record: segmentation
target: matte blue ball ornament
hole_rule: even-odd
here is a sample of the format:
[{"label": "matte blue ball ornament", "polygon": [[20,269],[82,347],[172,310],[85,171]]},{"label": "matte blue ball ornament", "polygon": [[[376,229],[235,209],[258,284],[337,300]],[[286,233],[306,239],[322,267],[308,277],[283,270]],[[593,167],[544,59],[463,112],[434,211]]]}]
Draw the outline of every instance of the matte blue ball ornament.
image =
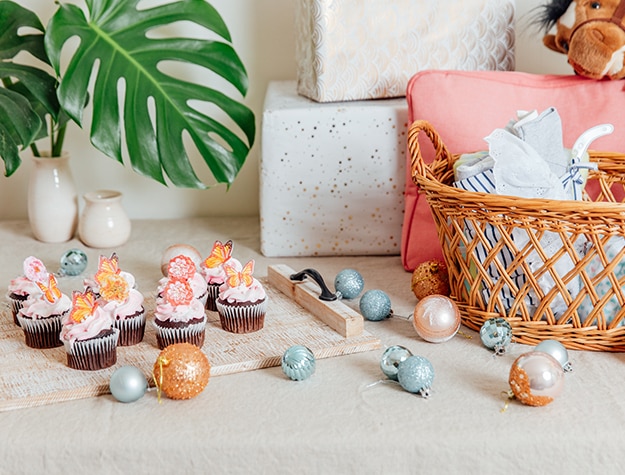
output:
[{"label": "matte blue ball ornament", "polygon": [[302,345],[294,345],[287,349],[284,353],[281,360],[281,366],[284,374],[292,380],[299,381],[307,379],[315,372],[316,362],[314,355],[310,349]]},{"label": "matte blue ball ornament", "polygon": [[368,290],[361,298],[359,304],[360,311],[364,318],[371,321],[379,321],[391,316],[391,303],[390,299],[386,293],[380,290]]},{"label": "matte blue ball ornament", "polygon": [[380,361],[380,368],[387,378],[396,381],[398,380],[397,374],[399,364],[412,356],[412,352],[406,348],[400,345],[393,345],[385,350]]},{"label": "matte blue ball ornament", "polygon": [[540,351],[548,354],[555,358],[561,365],[565,373],[572,371],[572,364],[570,363],[568,354],[567,350],[562,343],[556,340],[544,340],[537,345],[534,349],[534,351]]},{"label": "matte blue ball ornament", "polygon": [[480,328],[480,338],[485,347],[494,351],[496,355],[503,355],[511,342],[512,336],[512,329],[510,324],[503,318],[498,317],[486,320]]},{"label": "matte blue ball ornament", "polygon": [[434,377],[434,370],[429,360],[424,357],[414,355],[399,363],[397,376],[400,384],[404,390],[413,393],[417,393],[425,398],[429,397],[430,391]]},{"label": "matte blue ball ornament", "polygon": [[147,390],[148,386],[147,380],[143,372],[136,367],[132,366],[122,366],[115,371],[111,377],[109,387],[111,393],[116,400],[125,403],[133,402],[143,397]]},{"label": "matte blue ball ornament", "polygon": [[77,276],[84,272],[87,267],[88,261],[87,255],[81,249],[70,249],[63,254],[60,260],[61,267],[58,273],[62,276]]},{"label": "matte blue ball ornament", "polygon": [[335,278],[334,285],[337,292],[340,293],[340,298],[351,299],[358,297],[364,288],[364,280],[362,276],[358,271],[351,269],[345,269],[340,271]]}]

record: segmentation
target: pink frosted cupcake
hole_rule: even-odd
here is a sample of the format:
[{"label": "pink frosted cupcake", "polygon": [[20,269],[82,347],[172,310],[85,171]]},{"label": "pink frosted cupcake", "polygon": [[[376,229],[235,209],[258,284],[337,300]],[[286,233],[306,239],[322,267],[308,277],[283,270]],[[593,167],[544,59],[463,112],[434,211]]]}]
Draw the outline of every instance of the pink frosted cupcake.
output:
[{"label": "pink frosted cupcake", "polygon": [[171,279],[165,286],[159,299],[158,297],[154,318],[154,324],[157,334],[157,342],[159,349],[163,349],[172,344],[179,343],[190,343],[202,348],[205,337],[206,317],[204,304],[194,296],[190,283],[186,280],[179,280]]},{"label": "pink frosted cupcake", "polygon": [[194,297],[200,301],[203,307],[205,307],[208,295],[206,282],[201,274],[197,270],[195,263],[190,257],[183,255],[178,255],[171,259],[168,265],[167,273],[167,277],[160,279],[157,292],[157,300],[162,297],[164,289],[169,282],[183,280],[188,282],[192,289]]},{"label": "pink frosted cupcake", "polygon": [[31,294],[18,313],[18,320],[24,333],[26,345],[32,348],[43,349],[63,346],[60,337],[63,319],[70,313],[72,303],[70,298],[58,289],[56,279],[53,274],[49,274],[48,284],[37,283],[41,291],[38,295]]},{"label": "pink frosted cupcake", "polygon": [[223,244],[219,241],[215,241],[211,253],[200,265],[200,272],[203,276],[206,282],[208,295],[206,307],[209,311],[217,311],[216,301],[219,294],[219,288],[226,280],[226,275],[225,266],[231,264],[236,261],[240,270],[241,266],[238,261],[232,257],[233,242],[230,240]]},{"label": "pink frosted cupcake", "polygon": [[72,310],[64,320],[61,332],[61,340],[64,344],[67,356],[67,364],[70,368],[82,370],[98,370],[113,366],[117,360],[116,352],[119,330],[113,327],[112,315],[99,305],[93,292],[89,290],[83,293],[74,292],[72,302]]},{"label": "pink frosted cupcake", "polygon": [[23,261],[23,275],[11,280],[8,287],[7,297],[10,303],[14,324],[19,325],[18,313],[30,295],[36,296],[42,294],[36,282],[48,283],[48,272],[44,264],[38,259],[32,256],[30,256]]},{"label": "pink frosted cupcake", "polygon": [[254,261],[250,260],[240,271],[234,264],[225,266],[227,277],[226,281],[220,288],[219,296],[216,303],[222,328],[227,331],[235,333],[248,333],[257,331],[263,328],[266,313],[267,297],[265,290],[258,280],[253,277]]}]

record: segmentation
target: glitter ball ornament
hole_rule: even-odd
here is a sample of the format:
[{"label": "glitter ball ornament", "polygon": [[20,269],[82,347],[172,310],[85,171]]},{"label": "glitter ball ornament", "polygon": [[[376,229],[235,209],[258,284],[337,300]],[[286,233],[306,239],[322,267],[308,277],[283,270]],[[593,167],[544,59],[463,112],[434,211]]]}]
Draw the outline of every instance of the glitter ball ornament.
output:
[{"label": "glitter ball ornament", "polygon": [[503,355],[511,341],[512,337],[512,329],[509,323],[503,318],[498,317],[486,320],[480,328],[480,338],[485,347],[495,351],[495,354],[499,355]]},{"label": "glitter ball ornament", "polygon": [[560,363],[551,355],[538,351],[531,351],[518,357],[512,365],[509,376],[509,382],[512,392],[517,399],[524,404],[532,406],[543,406],[549,404],[562,392],[564,381],[564,372]]},{"label": "glitter ball ornament", "polygon": [[398,368],[397,379],[404,390],[413,393],[419,393],[424,397],[428,397],[434,378],[434,370],[429,360],[421,356],[417,356],[413,355],[398,364]]},{"label": "glitter ball ornament", "polygon": [[164,276],[167,277],[167,270],[171,259],[180,255],[183,255],[190,258],[195,264],[198,270],[203,259],[199,251],[193,246],[185,244],[173,244],[164,251],[161,260],[161,271]]},{"label": "glitter ball ornament", "polygon": [[143,372],[136,367],[132,366],[122,366],[115,371],[111,377],[109,387],[111,393],[116,400],[126,403],[133,402],[141,398],[146,393],[148,386],[147,380]]},{"label": "glitter ball ornament", "polygon": [[411,288],[416,297],[420,300],[430,295],[436,294],[449,296],[450,290],[448,272],[445,263],[438,260],[429,260],[418,265],[413,272],[411,282]]},{"label": "glitter ball ornament", "polygon": [[534,349],[534,351],[541,351],[550,355],[554,357],[561,365],[564,371],[568,372],[572,371],[572,365],[569,360],[567,349],[559,341],[555,340],[544,340],[537,345]]},{"label": "glitter ball ornament", "polygon": [[346,299],[353,299],[359,296],[364,288],[364,280],[361,274],[355,270],[351,269],[345,269],[340,271],[335,278],[334,284],[336,291],[340,293],[340,297]]},{"label": "glitter ball ornament", "polygon": [[459,310],[454,301],[447,297],[442,295],[430,295],[419,301],[415,308],[413,316],[413,324],[415,329],[420,337],[429,342],[438,343],[446,341],[450,339],[458,332],[461,322],[461,318]]},{"label": "glitter ball ornament", "polygon": [[302,345],[294,345],[287,349],[284,353],[281,360],[281,366],[284,374],[292,380],[299,381],[307,379],[314,373],[316,365],[315,357],[310,349]]},{"label": "glitter ball ornament", "polygon": [[59,274],[62,276],[77,276],[84,272],[88,264],[88,259],[86,254],[81,249],[70,249],[61,256]]},{"label": "glitter ball ornament", "polygon": [[397,375],[399,364],[407,359],[411,356],[413,356],[410,350],[400,345],[395,345],[386,349],[383,354],[380,361],[380,368],[387,378],[397,381],[398,379]]},{"label": "glitter ball ornament", "polygon": [[369,290],[360,298],[359,307],[360,311],[364,318],[371,321],[379,321],[391,316],[391,303],[390,299],[386,293],[380,290]]},{"label": "glitter ball ornament", "polygon": [[202,392],[208,383],[210,375],[210,364],[206,355],[195,345],[188,343],[176,343],[168,346],[161,351],[154,365],[153,372],[154,381],[158,391],[163,393],[171,399],[190,399]]}]

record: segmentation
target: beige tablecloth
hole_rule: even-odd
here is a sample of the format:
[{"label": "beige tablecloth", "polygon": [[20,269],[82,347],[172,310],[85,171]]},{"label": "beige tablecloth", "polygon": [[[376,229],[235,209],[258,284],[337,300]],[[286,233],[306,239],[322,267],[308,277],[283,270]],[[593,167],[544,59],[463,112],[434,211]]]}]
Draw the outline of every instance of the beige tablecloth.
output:
[{"label": "beige tablecloth", "polygon": [[[513,359],[532,348],[516,344],[501,358],[483,347],[478,334],[466,329],[445,344],[431,344],[420,339],[407,318],[417,302],[410,290],[410,275],[402,269],[399,257],[342,257],[266,259],[259,254],[258,218],[227,219],[214,218],[171,221],[134,221],[131,241],[117,250],[124,268],[134,273],[141,289],[153,289],[160,276],[160,255],[168,245],[180,242],[191,244],[207,255],[215,239],[233,239],[239,260],[256,259],[257,275],[264,275],[268,264],[284,263],[296,269],[314,267],[331,283],[335,274],[348,267],[361,271],[367,289],[382,289],[390,296],[395,316],[380,322],[366,322],[365,328],[382,340],[383,349],[319,360],[313,377],[298,383],[286,378],[279,367],[213,377],[204,392],[188,402],[163,399],[159,405],[154,390],[135,403],[121,404],[110,395],[0,413],[0,473],[128,474],[191,473],[480,473],[621,473],[625,455],[625,355],[569,351],[575,371],[566,375],[564,393],[550,405],[535,409],[512,400],[504,412],[508,375]],[[64,251],[82,243],[45,244],[34,240],[26,222],[0,222],[0,292],[4,295],[9,280],[20,272],[23,259],[30,254],[40,258],[54,271]],[[436,372],[430,399],[423,399],[385,381],[378,364],[384,348],[397,343],[430,360]],[[96,270],[98,254],[110,254],[111,250],[85,249],[90,259],[88,273]]]}]

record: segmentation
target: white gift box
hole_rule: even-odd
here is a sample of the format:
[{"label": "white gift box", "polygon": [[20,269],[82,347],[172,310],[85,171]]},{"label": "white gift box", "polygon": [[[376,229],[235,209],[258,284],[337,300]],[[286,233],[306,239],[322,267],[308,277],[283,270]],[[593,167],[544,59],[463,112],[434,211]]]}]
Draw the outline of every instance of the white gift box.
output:
[{"label": "white gift box", "polygon": [[514,70],[514,30],[515,0],[448,0],[442,1],[422,0],[296,0],[296,47],[298,90],[300,94],[320,102],[355,100],[404,96],[408,79],[417,72],[425,69],[468,70]]},{"label": "white gift box", "polygon": [[274,81],[269,84],[265,99],[262,128],[262,149],[260,165],[261,252],[267,256],[295,256],[399,254],[403,216],[404,200],[407,109],[405,99],[392,99],[338,103],[318,103],[297,94],[295,81]]}]

